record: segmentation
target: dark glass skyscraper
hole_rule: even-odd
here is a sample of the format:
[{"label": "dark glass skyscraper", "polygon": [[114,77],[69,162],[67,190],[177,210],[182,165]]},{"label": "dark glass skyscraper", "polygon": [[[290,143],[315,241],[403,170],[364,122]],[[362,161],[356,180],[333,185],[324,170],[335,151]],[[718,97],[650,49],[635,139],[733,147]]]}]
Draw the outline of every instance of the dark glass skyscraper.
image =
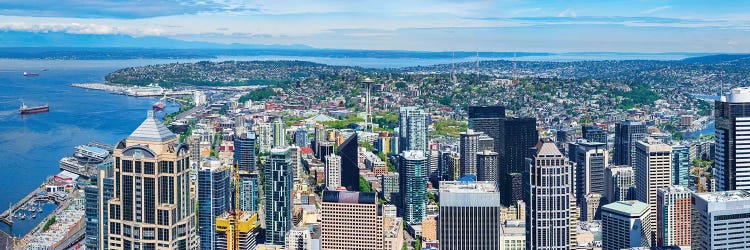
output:
[{"label": "dark glass skyscraper", "polygon": [[501,144],[500,139],[500,127],[502,124],[502,119],[505,118],[505,106],[494,105],[496,106],[469,106],[468,111],[468,128],[472,129],[477,132],[481,132],[494,139],[494,147],[493,151],[499,152]]},{"label": "dark glass skyscraper", "polygon": [[716,127],[715,132],[716,140],[714,173],[717,191],[744,190],[750,190],[750,166],[746,163],[750,156],[750,138],[747,138],[750,133],[750,88],[735,88],[730,91],[729,95],[715,102],[715,113]]},{"label": "dark glass skyscraper", "polygon": [[214,249],[216,243],[215,239],[216,235],[215,224],[215,218],[230,209],[230,198],[231,194],[230,185],[230,172],[228,168],[222,167],[219,159],[215,159],[204,162],[205,166],[200,169],[198,173],[198,184],[197,188],[198,194],[198,209],[197,213],[198,223],[198,234],[200,242],[200,249]]},{"label": "dark glass skyscraper", "polygon": [[427,159],[422,151],[404,151],[399,156],[399,190],[402,200],[401,205],[398,210],[400,215],[408,223],[420,223],[426,214],[426,204],[427,198],[426,194],[428,177],[426,175]]},{"label": "dark glass skyscraper", "polygon": [[241,170],[251,172],[256,171],[256,164],[255,143],[256,137],[254,132],[250,132],[243,134],[234,139],[234,161],[240,171]]},{"label": "dark glass skyscraper", "polygon": [[359,178],[358,155],[358,137],[355,132],[338,147],[338,154],[341,158],[341,180],[340,185],[350,191],[359,191]]},{"label": "dark glass skyscraper", "polygon": [[582,137],[588,141],[590,142],[607,143],[607,132],[596,126],[590,125],[585,125],[583,126],[582,127]]},{"label": "dark glass skyscraper", "polygon": [[523,192],[521,182],[522,173],[525,171],[526,162],[525,160],[528,154],[529,148],[534,147],[540,138],[536,126],[536,119],[531,117],[517,118],[513,117],[509,117],[502,120],[502,125],[500,128],[500,151],[497,153],[500,160],[499,168],[500,180],[498,187],[501,191],[502,200],[504,205],[508,206],[523,198],[521,195]]},{"label": "dark glass skyscraper", "polygon": [[646,133],[646,127],[644,123],[639,121],[634,121],[627,120],[616,123],[615,131],[614,154],[613,165],[627,165],[632,166],[635,158],[635,146],[638,141],[645,139]]},{"label": "dark glass skyscraper", "polygon": [[264,166],[265,180],[264,205],[266,231],[265,240],[266,244],[284,245],[287,232],[292,228],[292,205],[293,173],[291,159],[291,154],[289,148],[272,148],[270,156],[267,165]]}]

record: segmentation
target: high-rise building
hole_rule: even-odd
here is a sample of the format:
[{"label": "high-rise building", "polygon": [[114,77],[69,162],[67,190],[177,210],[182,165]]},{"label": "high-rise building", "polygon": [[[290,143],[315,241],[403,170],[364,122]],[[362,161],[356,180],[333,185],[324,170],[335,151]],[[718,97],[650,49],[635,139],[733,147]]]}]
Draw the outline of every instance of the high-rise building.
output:
[{"label": "high-rise building", "polygon": [[381,208],[377,201],[376,194],[372,193],[344,191],[329,191],[325,190],[323,194],[321,208],[321,237],[322,249],[339,249],[343,250],[356,249],[366,249],[379,250],[383,249],[384,238],[383,233],[384,222]]},{"label": "high-rise building", "polygon": [[309,145],[308,138],[308,134],[307,130],[303,127],[300,127],[295,131],[294,136],[294,141],[296,146],[301,147],[306,147]]},{"label": "high-rise building", "polygon": [[273,133],[273,142],[272,146],[275,148],[280,148],[285,147],[287,146],[286,137],[286,133],[285,126],[281,118],[277,118],[273,123],[272,131]]},{"label": "high-rise building", "polygon": [[654,140],[648,140],[644,141],[640,141],[636,143],[635,159],[634,166],[636,178],[636,200],[649,204],[651,208],[651,220],[655,220],[650,223],[651,227],[651,232],[656,233],[656,221],[660,215],[656,213],[657,205],[657,190],[671,185],[671,166],[672,160],[671,156],[672,150],[671,146]]},{"label": "high-rise building", "polygon": [[351,136],[338,146],[338,156],[340,156],[340,185],[350,191],[359,191],[359,157],[358,148],[359,146],[357,133],[353,133]]},{"label": "high-rise building", "polygon": [[289,146],[291,160],[293,173],[294,173],[294,178],[301,178],[305,176],[303,167],[302,160],[301,148],[295,145],[290,145],[292,146]]},{"label": "high-rise building", "polygon": [[325,177],[326,175],[325,183],[327,190],[335,190],[341,186],[341,156],[335,155],[327,155],[325,163]]},{"label": "high-rise building", "polygon": [[534,149],[533,158],[527,158],[529,166],[525,176],[525,190],[527,208],[526,209],[526,243],[527,249],[571,249],[572,222],[573,215],[574,197],[572,183],[573,179],[572,174],[573,168],[566,158],[551,141],[540,141]]},{"label": "high-rise building", "polygon": [[477,181],[489,181],[495,183],[494,186],[498,183],[499,178],[498,167],[499,162],[498,153],[487,150],[476,153]]},{"label": "high-rise building", "polygon": [[494,182],[459,182],[440,182],[440,188],[439,221],[438,234],[440,245],[440,249],[451,250],[499,249],[501,245],[501,205],[499,196]]},{"label": "high-rise building", "polygon": [[715,109],[715,119],[716,123],[715,134],[716,139],[715,158],[715,166],[713,170],[716,181],[716,188],[718,191],[739,190],[746,190],[750,189],[750,165],[746,159],[750,159],[750,150],[748,150],[750,143],[750,137],[746,136],[750,133],[750,97],[750,88],[746,87],[731,89],[730,93],[714,103]]},{"label": "high-rise building", "polygon": [[633,166],[633,162],[635,158],[635,152],[636,142],[646,139],[646,127],[644,123],[640,121],[634,121],[626,120],[615,123],[615,130],[614,155],[613,163],[616,165],[626,165]]},{"label": "high-rise building", "polygon": [[656,241],[658,247],[681,246],[691,246],[691,222],[692,214],[691,205],[692,191],[684,186],[671,186],[665,188],[659,189],[657,193],[657,222]]},{"label": "high-rise building", "polygon": [[114,197],[106,202],[106,212],[109,217],[109,234],[108,243],[110,249],[145,249],[168,248],[195,249],[199,246],[196,241],[195,222],[195,198],[190,191],[189,166],[189,150],[187,145],[178,143],[178,137],[174,134],[154,116],[153,111],[149,111],[146,120],[124,140],[120,141],[114,149],[114,164],[115,188]]},{"label": "high-rise building", "polygon": [[477,170],[476,166],[477,162],[478,142],[479,136],[482,134],[469,129],[466,131],[460,133],[460,164],[459,168],[460,172],[459,174],[461,177],[465,176],[469,174],[477,174]]},{"label": "high-rise building", "polygon": [[652,227],[650,224],[652,220],[648,204],[637,201],[618,201],[606,205],[602,207],[602,250],[616,250],[643,247],[650,247],[652,232],[650,231]]},{"label": "high-rise building", "polygon": [[108,164],[100,164],[97,168],[97,174],[91,177],[89,185],[84,187],[85,197],[85,244],[87,248],[94,249],[103,249],[108,247],[108,219],[106,206],[107,201],[114,197],[114,179],[111,159]]},{"label": "high-rise building", "polygon": [[273,148],[274,138],[271,123],[257,123],[254,127],[256,128],[256,132],[257,138],[256,142],[260,153],[270,153],[272,146]]},{"label": "high-rise building", "polygon": [[691,184],[690,169],[690,146],[677,145],[679,146],[673,146],[672,161],[672,184],[687,187]]},{"label": "high-rise building", "polygon": [[505,207],[513,204],[518,200],[523,200],[522,175],[526,169],[526,159],[529,148],[534,147],[539,140],[539,136],[536,126],[536,119],[531,117],[523,118],[513,118],[509,117],[502,120],[503,124],[500,128],[500,141],[499,145],[500,151],[496,151],[499,155],[500,162],[499,166],[500,182],[497,186],[502,191],[501,198]]},{"label": "high-rise building", "polygon": [[291,229],[288,233],[286,237],[286,242],[285,249],[290,250],[312,250],[312,242],[311,244],[312,238],[311,233],[309,229],[305,227],[296,227]]},{"label": "high-rise building", "polygon": [[270,158],[266,166],[264,166],[265,178],[265,188],[264,195],[265,199],[264,203],[265,221],[266,230],[265,239],[266,244],[284,245],[285,241],[284,237],[292,227],[292,202],[293,176],[291,164],[291,156],[288,148],[275,148],[271,150]]},{"label": "high-rise building", "polygon": [[257,170],[256,164],[256,160],[255,145],[256,137],[254,132],[247,132],[249,133],[244,133],[235,138],[234,139],[234,163],[238,169],[244,171],[253,172]]},{"label": "high-rise building", "polygon": [[427,183],[428,179],[424,170],[427,166],[427,160],[422,151],[417,151],[410,150],[402,152],[399,156],[399,189],[402,201],[399,210],[399,215],[408,223],[415,224],[421,222],[426,215],[427,189]]},{"label": "high-rise building", "polygon": [[421,110],[415,107],[401,107],[399,113],[399,153],[404,151],[411,150],[421,151],[424,153],[428,151],[427,138],[428,114]]},{"label": "high-rise building", "polygon": [[221,166],[221,162],[217,159],[205,161],[198,173],[197,191],[198,195],[197,203],[198,205],[197,215],[198,221],[198,234],[200,242],[200,249],[210,250],[216,247],[216,234],[215,219],[223,213],[231,209],[230,204],[231,193],[230,184],[230,171],[227,167]]},{"label": "high-rise building", "polygon": [[[608,152],[604,143],[580,141],[569,146],[569,156],[571,161],[576,163],[575,180],[575,194],[578,206],[583,207],[582,211],[584,212],[583,218],[591,217],[587,213],[590,209],[583,204],[593,204],[585,202],[589,194],[596,193],[602,196],[605,192],[604,182],[605,182],[604,170],[608,162]],[[596,214],[599,214],[599,209],[595,207]]]},{"label": "high-rise building", "polygon": [[256,212],[259,210],[259,203],[260,205],[259,196],[259,188],[260,178],[258,173],[254,172],[252,173],[244,171],[239,171],[239,187],[240,191],[239,204],[239,210],[245,211]]},{"label": "high-rise building", "polygon": [[585,139],[590,142],[595,142],[607,144],[607,132],[596,126],[592,125],[586,125],[582,126],[582,137]]},{"label": "high-rise building", "polygon": [[389,201],[393,201],[392,199],[393,195],[398,195],[399,191],[399,177],[398,173],[388,173],[383,175],[382,174],[381,186],[381,190],[382,188],[381,194],[383,198]]},{"label": "high-rise building", "polygon": [[505,118],[505,106],[493,105],[495,106],[469,106],[468,111],[468,128],[478,132],[480,132],[494,139],[493,151],[500,152],[501,145],[500,141],[502,138],[500,133],[503,119]]},{"label": "high-rise building", "polygon": [[477,151],[482,151],[486,150],[490,151],[494,151],[495,141],[493,138],[481,132],[479,132],[483,134],[481,134],[478,139],[478,144]]},{"label": "high-rise building", "polygon": [[438,167],[442,177],[441,180],[448,181],[458,180],[457,176],[459,172],[457,168],[460,164],[460,155],[457,153],[450,150],[441,151],[439,166]]},{"label": "high-rise building", "polygon": [[[235,249],[246,250],[252,250],[256,249],[259,224],[258,221],[258,214],[254,212],[244,211],[230,211],[222,214],[215,219],[215,231],[217,232],[216,239],[216,244],[214,249],[219,250],[231,250]],[[238,223],[233,223],[236,215]],[[236,235],[238,239],[234,239]],[[236,243],[238,246],[234,247]]]},{"label": "high-rise building", "polygon": [[726,191],[707,193],[696,193],[692,194],[693,205],[692,230],[691,249],[698,250],[721,249],[746,249],[750,248],[750,242],[744,240],[750,233],[750,228],[742,225],[750,224],[750,192],[743,190],[735,190],[731,191]]},{"label": "high-rise building", "polygon": [[605,169],[605,198],[608,203],[617,201],[634,200],[636,199],[635,192],[635,173],[632,167],[628,166],[611,166],[606,168]]}]

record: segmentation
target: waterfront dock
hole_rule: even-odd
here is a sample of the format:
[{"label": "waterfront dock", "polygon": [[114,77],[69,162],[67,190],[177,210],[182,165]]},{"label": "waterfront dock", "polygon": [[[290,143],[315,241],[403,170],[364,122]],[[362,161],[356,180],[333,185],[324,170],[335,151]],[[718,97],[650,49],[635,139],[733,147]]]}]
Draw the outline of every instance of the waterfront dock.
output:
[{"label": "waterfront dock", "polygon": [[25,197],[15,204],[11,205],[9,209],[5,210],[4,212],[0,214],[0,221],[12,227],[13,223],[13,215],[20,209],[25,205],[30,202],[35,202],[37,194],[45,191],[45,183],[43,183],[33,191],[26,195]]},{"label": "waterfront dock", "polygon": [[194,91],[192,90],[175,90],[165,89],[158,87],[146,87],[134,86],[114,85],[110,85],[102,83],[74,83],[69,86],[80,88],[94,90],[105,91],[114,94],[124,95],[136,97],[151,97],[174,96],[192,96]]}]

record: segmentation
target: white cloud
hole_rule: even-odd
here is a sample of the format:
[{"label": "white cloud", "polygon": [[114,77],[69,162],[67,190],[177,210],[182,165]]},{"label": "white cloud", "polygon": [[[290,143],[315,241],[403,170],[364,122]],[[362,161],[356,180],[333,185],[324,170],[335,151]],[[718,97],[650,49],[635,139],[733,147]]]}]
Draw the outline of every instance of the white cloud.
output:
[{"label": "white cloud", "polygon": [[565,10],[559,13],[558,13],[557,17],[569,17],[576,18],[577,16],[577,15],[575,11],[569,8]]},{"label": "white cloud", "polygon": [[16,22],[6,22],[4,23],[0,23],[0,30],[5,31],[12,31],[35,32],[41,33],[54,32],[61,32],[73,34],[115,35],[149,36],[162,35],[163,29],[147,27],[143,28],[127,28],[108,25],[85,23],[79,23],[75,22],[69,23],[38,23]]},{"label": "white cloud", "polygon": [[673,6],[663,6],[650,9],[640,12],[640,14],[653,14],[653,13],[669,9]]}]

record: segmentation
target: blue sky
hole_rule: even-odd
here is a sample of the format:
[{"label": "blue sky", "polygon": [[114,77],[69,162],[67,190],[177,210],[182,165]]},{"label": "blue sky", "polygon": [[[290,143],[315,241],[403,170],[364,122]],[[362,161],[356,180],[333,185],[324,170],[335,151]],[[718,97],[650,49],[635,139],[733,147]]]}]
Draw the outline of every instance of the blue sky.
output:
[{"label": "blue sky", "polygon": [[750,52],[750,4],[743,1],[669,1],[651,0],[629,1],[532,1],[510,0],[487,1],[481,0],[403,0],[399,1],[303,0],[190,0],[2,0],[0,4],[0,31],[102,35],[158,36],[190,41],[257,44],[302,44],[322,48],[442,51],[463,50],[499,51],[592,52],[603,51],[616,52]]}]

